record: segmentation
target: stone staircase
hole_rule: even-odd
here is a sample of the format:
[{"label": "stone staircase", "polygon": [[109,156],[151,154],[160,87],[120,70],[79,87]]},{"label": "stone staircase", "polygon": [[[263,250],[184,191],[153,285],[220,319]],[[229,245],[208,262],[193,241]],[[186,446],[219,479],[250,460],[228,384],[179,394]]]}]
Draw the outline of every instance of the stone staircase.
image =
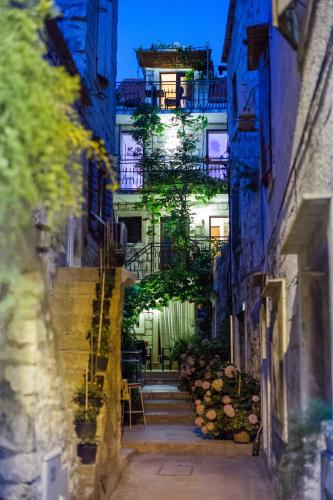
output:
[{"label": "stone staircase", "polygon": [[92,309],[93,301],[96,296],[96,284],[99,280],[97,268],[65,268],[58,268],[55,282],[50,299],[53,323],[57,333],[57,340],[60,363],[61,363],[66,386],[66,394],[69,405],[75,389],[82,384],[89,353],[89,343],[86,339],[87,333],[91,327],[92,317]]},{"label": "stone staircase", "polygon": [[232,457],[237,456],[251,455],[253,445],[237,445],[232,441],[228,441],[204,439],[194,424],[195,415],[191,405],[191,398],[189,394],[178,389],[176,384],[178,380],[176,372],[149,372],[149,378],[145,377],[146,384],[143,388],[143,393],[147,426],[145,427],[141,424],[133,426],[131,430],[126,426],[122,442],[123,448],[131,449],[139,453],[175,454],[214,455],[220,455]]},{"label": "stone staircase", "polygon": [[194,418],[189,394],[186,392],[179,391],[176,385],[165,384],[160,385],[156,384],[150,385],[146,385],[143,389],[143,394],[145,405],[146,418],[147,424],[164,424],[168,425],[179,424],[192,424]]}]

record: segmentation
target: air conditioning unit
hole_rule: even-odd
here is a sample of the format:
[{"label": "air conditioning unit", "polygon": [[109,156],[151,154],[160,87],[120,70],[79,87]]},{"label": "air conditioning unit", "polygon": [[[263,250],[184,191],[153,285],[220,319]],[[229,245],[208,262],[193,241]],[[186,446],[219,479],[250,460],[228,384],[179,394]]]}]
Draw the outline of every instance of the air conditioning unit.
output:
[{"label": "air conditioning unit", "polygon": [[254,131],[255,129],[256,112],[255,107],[255,91],[256,87],[247,83],[239,83],[237,90],[238,114],[238,129],[241,131]]}]

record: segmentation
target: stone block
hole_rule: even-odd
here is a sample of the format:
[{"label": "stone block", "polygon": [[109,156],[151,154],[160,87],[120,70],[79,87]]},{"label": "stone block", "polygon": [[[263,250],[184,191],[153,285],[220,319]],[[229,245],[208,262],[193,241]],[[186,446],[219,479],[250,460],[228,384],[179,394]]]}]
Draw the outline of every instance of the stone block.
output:
[{"label": "stone block", "polygon": [[19,366],[9,365],[5,367],[4,375],[6,379],[9,383],[14,392],[19,392],[25,395],[29,395],[35,393],[35,379],[36,371],[34,366]]},{"label": "stone block", "polygon": [[4,482],[21,483],[31,483],[35,481],[38,477],[40,473],[40,466],[37,453],[21,453],[19,454],[15,454],[5,459],[0,459],[0,481]]},{"label": "stone block", "polygon": [[32,452],[34,445],[34,440],[33,423],[31,417],[25,413],[23,411],[19,404],[11,400],[3,400],[3,408],[0,413],[0,455],[6,454],[8,452]]}]

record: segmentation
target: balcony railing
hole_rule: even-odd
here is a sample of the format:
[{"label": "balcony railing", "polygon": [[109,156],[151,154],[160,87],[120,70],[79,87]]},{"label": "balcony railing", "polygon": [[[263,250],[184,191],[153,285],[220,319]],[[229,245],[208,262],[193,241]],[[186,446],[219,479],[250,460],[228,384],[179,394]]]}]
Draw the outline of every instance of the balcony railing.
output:
[{"label": "balcony railing", "polygon": [[227,104],[227,87],[225,78],[206,80],[185,80],[177,82],[173,81],[159,82],[150,82],[142,80],[125,80],[117,84],[117,112],[130,112],[142,104],[147,103],[157,107],[162,111],[169,111],[180,108],[189,111],[217,111],[226,110]]},{"label": "balcony railing", "polygon": [[[125,268],[136,274],[138,280],[164,269],[169,268],[176,265],[179,255],[178,251],[171,244],[153,243],[149,243],[139,250],[135,247],[128,249],[129,256],[125,263]],[[228,239],[223,239],[204,237],[191,239],[191,242],[201,250],[213,248],[217,255],[221,253],[223,249],[228,243]],[[129,254],[133,251],[132,255]]]},{"label": "balcony railing", "polygon": [[[124,191],[140,191],[147,180],[147,177],[140,166],[139,159],[133,160],[120,160],[118,173],[120,189]],[[200,167],[193,168],[193,172],[197,172],[198,174],[207,175],[214,179],[220,180],[227,183],[229,178],[228,162],[226,160],[212,159],[205,159]]]}]

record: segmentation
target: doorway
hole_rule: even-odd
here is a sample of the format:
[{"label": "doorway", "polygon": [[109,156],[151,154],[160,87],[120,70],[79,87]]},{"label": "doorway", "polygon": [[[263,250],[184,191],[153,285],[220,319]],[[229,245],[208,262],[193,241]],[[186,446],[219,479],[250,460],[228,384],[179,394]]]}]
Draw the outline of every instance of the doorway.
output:
[{"label": "doorway", "polygon": [[161,97],[160,103],[161,109],[175,109],[181,107],[186,107],[187,87],[185,77],[185,73],[179,72],[171,72],[169,73],[160,73],[160,81]]}]

